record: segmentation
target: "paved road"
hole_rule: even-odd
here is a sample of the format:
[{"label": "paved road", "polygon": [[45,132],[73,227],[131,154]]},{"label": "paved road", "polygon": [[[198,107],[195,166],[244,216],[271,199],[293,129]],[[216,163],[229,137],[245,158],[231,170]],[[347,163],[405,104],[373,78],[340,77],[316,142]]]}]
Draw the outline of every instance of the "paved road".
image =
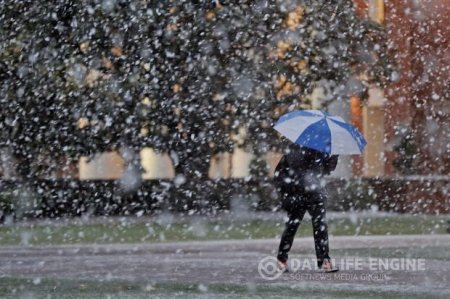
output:
[{"label": "paved road", "polygon": [[[450,261],[428,259],[424,261],[424,271],[403,271],[389,268],[380,270],[379,265],[372,264],[368,257],[362,258],[347,256],[335,257],[338,263],[346,260],[348,269],[344,269],[337,275],[323,275],[312,269],[308,269],[308,261],[313,261],[313,238],[296,238],[291,260],[298,259],[303,265],[301,271],[294,271],[289,274],[284,274],[275,280],[264,280],[259,273],[258,266],[261,260],[268,256],[274,256],[278,243],[277,239],[252,240],[180,242],[149,244],[78,245],[62,246],[0,246],[0,275],[10,277],[45,278],[90,279],[102,281],[115,279],[136,281],[193,283],[218,283],[255,284],[277,283],[302,284],[328,283],[337,286],[368,287],[378,287],[411,290],[417,289],[444,292],[450,289]],[[330,240],[333,249],[398,247],[450,249],[450,235],[411,235],[406,236],[383,236],[351,237],[347,236],[335,237]],[[348,262],[361,260],[361,271]]]}]

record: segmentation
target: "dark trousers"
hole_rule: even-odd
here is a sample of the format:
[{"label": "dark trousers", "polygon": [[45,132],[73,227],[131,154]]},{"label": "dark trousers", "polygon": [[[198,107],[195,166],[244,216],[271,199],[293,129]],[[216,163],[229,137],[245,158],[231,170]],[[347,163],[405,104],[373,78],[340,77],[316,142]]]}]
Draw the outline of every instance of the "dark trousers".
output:
[{"label": "dark trousers", "polygon": [[288,259],[288,253],[291,249],[294,238],[298,228],[306,212],[308,212],[311,216],[314,236],[315,248],[318,266],[321,267],[324,259],[329,259],[328,230],[326,218],[326,194],[311,194],[304,196],[290,196],[285,194],[283,197],[283,206],[288,213],[288,220],[285,225],[285,228],[281,238],[277,259],[283,262]]}]

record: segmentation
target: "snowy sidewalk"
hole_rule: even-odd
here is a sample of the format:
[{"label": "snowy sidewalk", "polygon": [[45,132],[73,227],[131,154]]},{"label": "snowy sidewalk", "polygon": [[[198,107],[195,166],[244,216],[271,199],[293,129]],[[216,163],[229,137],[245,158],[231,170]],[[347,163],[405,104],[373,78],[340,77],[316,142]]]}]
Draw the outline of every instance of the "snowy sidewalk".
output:
[{"label": "snowy sidewalk", "polygon": [[[17,246],[0,246],[0,259],[4,257],[3,253],[10,251],[15,253],[24,252],[40,252],[60,250],[66,251],[99,253],[100,252],[137,252],[150,251],[172,253],[183,251],[221,252],[230,250],[239,251],[247,251],[270,252],[276,249],[279,243],[279,239],[255,239],[253,240],[218,240],[146,243],[128,244],[96,244],[33,246],[34,245],[26,246],[21,245]],[[435,235],[395,235],[387,236],[383,235],[359,236],[330,236],[330,243],[333,249],[360,248],[406,247],[424,247],[435,246],[450,247],[450,234],[439,234]],[[313,249],[313,237],[295,237],[294,249]]]},{"label": "snowy sidewalk", "polygon": [[[299,274],[309,273],[310,277],[287,275],[273,281],[264,280],[258,273],[258,266],[261,260],[268,256],[274,256],[279,240],[275,239],[253,240],[200,241],[145,244],[74,245],[50,246],[0,246],[0,275],[6,277],[84,279],[103,281],[108,280],[123,280],[151,282],[250,284],[285,283],[301,285],[305,282],[309,285],[328,283],[338,287],[392,287],[400,289],[423,289],[444,292],[450,288],[450,261],[429,259],[425,261],[426,271],[409,272],[388,270],[375,273],[366,270],[358,271],[340,271],[341,276],[333,276],[330,280],[323,282],[314,281],[314,272],[308,271]],[[399,236],[340,236],[330,238],[332,250],[366,248],[382,249],[392,247],[450,250],[450,235],[401,235]],[[313,259],[313,238],[296,238],[292,257],[300,259]],[[370,281],[351,278],[377,273],[383,275],[383,279]],[[362,257],[364,264],[368,262],[368,257]],[[352,258],[348,256],[333,256],[337,258]],[[298,250],[303,250],[301,255]]]}]

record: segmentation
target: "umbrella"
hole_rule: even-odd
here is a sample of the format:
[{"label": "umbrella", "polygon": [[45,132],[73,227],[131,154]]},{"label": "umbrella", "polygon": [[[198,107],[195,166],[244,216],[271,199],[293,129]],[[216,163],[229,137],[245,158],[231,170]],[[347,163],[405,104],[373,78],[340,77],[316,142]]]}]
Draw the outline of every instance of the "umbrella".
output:
[{"label": "umbrella", "polygon": [[331,154],[361,154],[364,148],[367,143],[362,134],[353,126],[345,122],[342,118],[323,112],[316,110],[296,110],[281,116],[273,128],[296,144],[326,153]]}]

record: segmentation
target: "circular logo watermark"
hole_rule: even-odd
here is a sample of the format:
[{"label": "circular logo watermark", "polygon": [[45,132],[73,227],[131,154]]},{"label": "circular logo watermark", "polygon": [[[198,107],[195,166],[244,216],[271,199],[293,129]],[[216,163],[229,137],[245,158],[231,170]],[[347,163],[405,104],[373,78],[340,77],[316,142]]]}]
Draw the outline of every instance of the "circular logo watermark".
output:
[{"label": "circular logo watermark", "polygon": [[267,256],[261,260],[260,261],[258,265],[258,271],[261,277],[266,280],[274,280],[278,278],[283,274],[283,269],[278,268],[278,262],[276,258],[271,256]]}]

